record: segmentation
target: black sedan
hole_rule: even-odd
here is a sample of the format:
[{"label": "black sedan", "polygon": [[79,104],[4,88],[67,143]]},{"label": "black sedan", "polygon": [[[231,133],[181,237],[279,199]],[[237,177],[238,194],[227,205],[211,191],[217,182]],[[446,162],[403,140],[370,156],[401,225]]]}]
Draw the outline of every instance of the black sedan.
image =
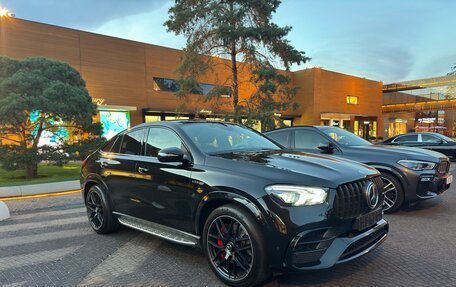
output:
[{"label": "black sedan", "polygon": [[224,283],[234,286],[258,285],[270,276],[272,270],[311,270],[325,268],[354,259],[371,251],[385,240],[389,225],[382,217],[382,183],[378,170],[358,163],[317,155],[286,151],[264,136],[248,128],[235,124],[197,121],[174,121],[140,125],[119,134],[83,162],[81,183],[89,221],[95,232],[102,234],[116,231],[120,224],[181,244],[201,247],[207,257],[210,267]]},{"label": "black sedan", "polygon": [[360,162],[375,167],[381,172],[384,183],[384,211],[388,213],[396,211],[406,202],[412,203],[420,200],[432,198],[448,189],[452,181],[452,177],[449,173],[450,163],[448,158],[443,154],[416,148],[406,147],[407,148],[374,145],[347,131],[336,127],[324,126],[297,126],[293,127],[275,130],[266,133],[267,136],[286,147],[294,150],[335,156]]},{"label": "black sedan", "polygon": [[456,160],[456,142],[452,139],[441,134],[437,133],[424,132],[422,133],[412,133],[397,135],[386,140],[380,143],[384,145],[405,146],[416,147],[427,149],[439,152],[444,154],[452,160]]}]

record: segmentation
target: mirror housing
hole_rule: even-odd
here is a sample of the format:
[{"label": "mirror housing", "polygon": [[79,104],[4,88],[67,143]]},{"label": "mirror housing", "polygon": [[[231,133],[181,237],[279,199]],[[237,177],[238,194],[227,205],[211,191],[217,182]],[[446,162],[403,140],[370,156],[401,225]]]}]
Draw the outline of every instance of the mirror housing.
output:
[{"label": "mirror housing", "polygon": [[168,147],[170,148],[165,148],[160,150],[157,157],[160,162],[183,162],[184,160],[184,154],[182,150],[180,148],[176,147]]},{"label": "mirror housing", "polygon": [[321,143],[318,145],[318,149],[320,149],[323,153],[327,153],[329,154],[333,152],[335,148],[331,142],[323,142],[325,143]]}]

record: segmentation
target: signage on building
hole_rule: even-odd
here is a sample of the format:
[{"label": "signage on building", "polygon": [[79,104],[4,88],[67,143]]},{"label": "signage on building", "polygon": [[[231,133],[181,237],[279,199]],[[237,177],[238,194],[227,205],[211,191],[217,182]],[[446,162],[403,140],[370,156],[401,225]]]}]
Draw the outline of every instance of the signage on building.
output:
[{"label": "signage on building", "polygon": [[92,102],[97,105],[98,105],[98,106],[103,104],[105,101],[105,99],[103,98],[92,98]]}]

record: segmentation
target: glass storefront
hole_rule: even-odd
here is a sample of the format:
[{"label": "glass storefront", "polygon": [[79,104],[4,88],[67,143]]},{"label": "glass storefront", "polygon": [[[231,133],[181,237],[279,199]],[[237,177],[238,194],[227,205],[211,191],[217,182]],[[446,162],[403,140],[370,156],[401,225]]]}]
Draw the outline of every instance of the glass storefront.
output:
[{"label": "glass storefront", "polygon": [[384,85],[383,90],[383,104],[384,126],[383,133],[389,137],[399,134],[411,132],[437,132],[452,137],[456,136],[455,132],[456,128],[456,75],[452,75],[398,83]]}]

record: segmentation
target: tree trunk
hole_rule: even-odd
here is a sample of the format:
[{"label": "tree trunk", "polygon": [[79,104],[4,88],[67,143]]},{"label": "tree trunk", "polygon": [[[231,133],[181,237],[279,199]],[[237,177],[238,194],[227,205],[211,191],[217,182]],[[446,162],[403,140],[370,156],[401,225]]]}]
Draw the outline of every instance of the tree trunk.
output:
[{"label": "tree trunk", "polygon": [[26,178],[29,179],[35,178],[39,175],[37,173],[38,167],[39,166],[35,163],[29,163],[26,167]]},{"label": "tree trunk", "polygon": [[231,52],[232,77],[233,99],[233,106],[235,118],[235,122],[240,123],[242,123],[241,116],[240,114],[238,105],[239,101],[239,92],[238,73],[236,57],[236,42],[234,41],[233,40]]}]

